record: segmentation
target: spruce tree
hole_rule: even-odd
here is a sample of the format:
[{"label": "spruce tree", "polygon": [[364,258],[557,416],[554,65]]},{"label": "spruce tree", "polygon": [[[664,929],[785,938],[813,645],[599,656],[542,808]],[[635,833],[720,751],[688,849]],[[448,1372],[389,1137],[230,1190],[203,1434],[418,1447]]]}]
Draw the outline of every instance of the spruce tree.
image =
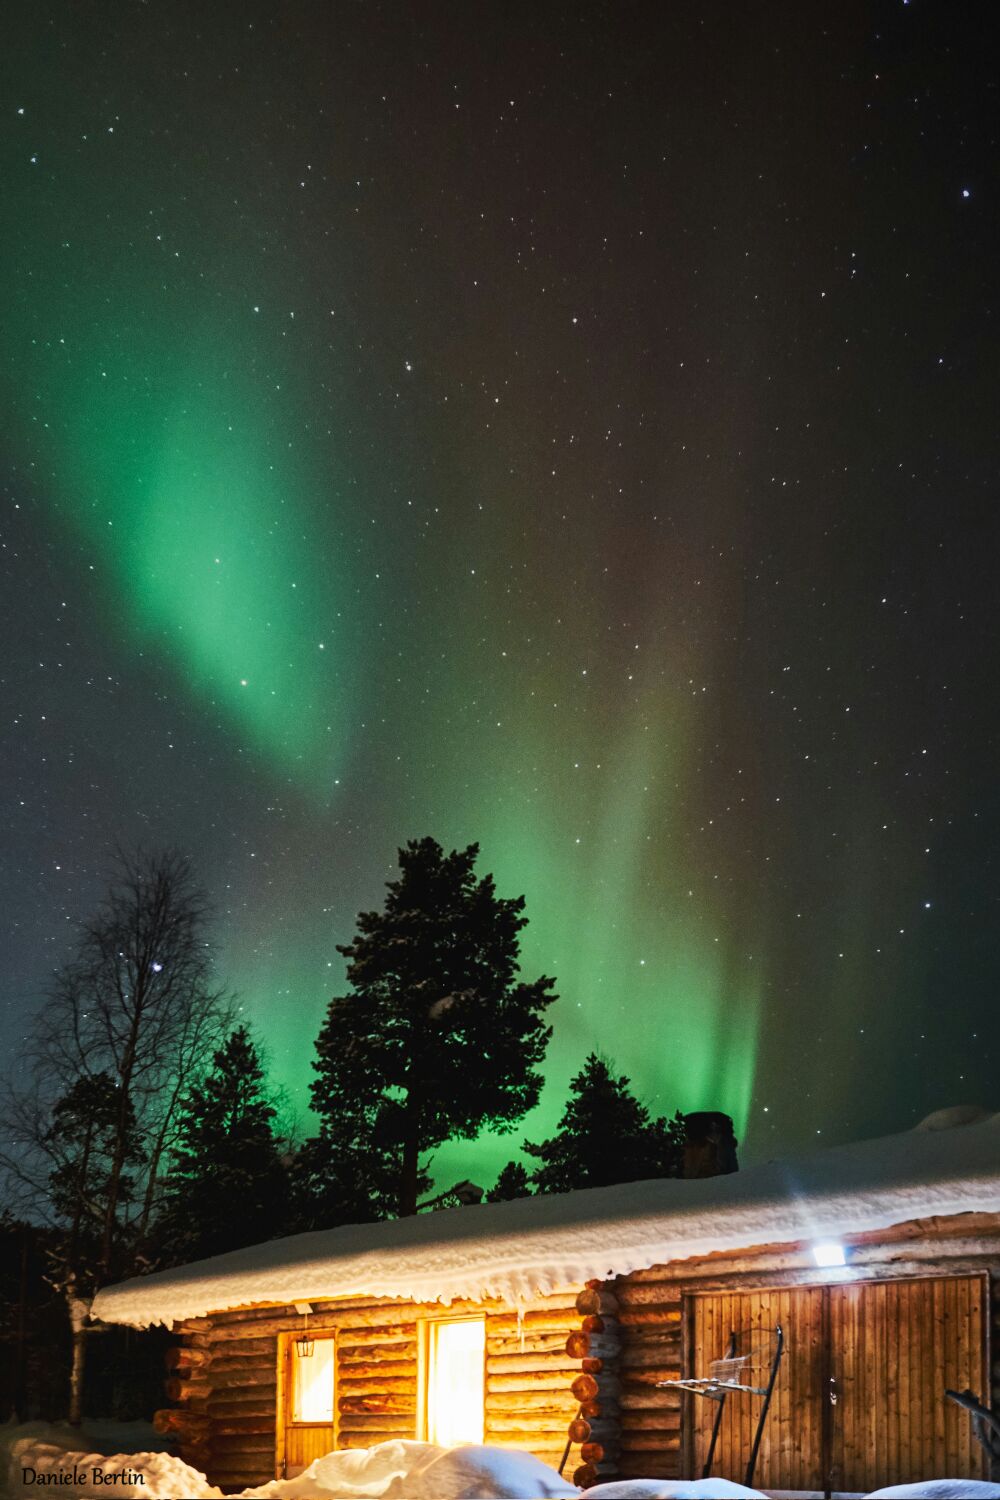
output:
[{"label": "spruce tree", "polygon": [[495,1184],[486,1194],[486,1202],[503,1202],[530,1196],[532,1192],[531,1183],[526,1169],[522,1163],[512,1160],[506,1164],[500,1173]]},{"label": "spruce tree", "polygon": [[175,1264],[221,1253],[271,1238],[285,1230],[288,1208],[288,1178],[274,1135],[275,1106],[269,1101],[260,1057],[246,1027],[240,1025],[214,1055],[213,1067],[201,1083],[191,1089],[182,1103],[170,1169],[164,1184],[164,1205],[156,1228],[163,1262]]},{"label": "spruce tree", "polygon": [[[338,950],[347,958],[350,992],[332,999],[318,1042],[311,1102],[322,1123],[319,1137],[305,1150],[306,1187],[322,1200],[327,1222],[415,1213],[419,1194],[427,1185],[426,1154],[450,1139],[473,1138],[483,1129],[506,1132],[537,1102],[542,1080],[537,1070],[551,1032],[541,1017],[554,998],[551,978],[518,981],[519,932],[525,927],[524,898],[498,898],[492,876],[476,877],[477,844],[448,854],[431,838],[423,838],[399,850],[400,877],[389,884],[383,911],[360,913],[355,940]],[[352,1203],[338,1210],[336,1197],[342,1186]],[[358,1213],[358,1191],[365,1200]]]},{"label": "spruce tree", "polygon": [[586,1060],[583,1070],[571,1081],[569,1098],[555,1136],[539,1144],[524,1143],[524,1150],[540,1163],[529,1176],[538,1193],[555,1193],[664,1176],[680,1175],[683,1128],[679,1114],[671,1121],[653,1118],[632,1092],[628,1077],[617,1075],[603,1058],[593,1052]]}]

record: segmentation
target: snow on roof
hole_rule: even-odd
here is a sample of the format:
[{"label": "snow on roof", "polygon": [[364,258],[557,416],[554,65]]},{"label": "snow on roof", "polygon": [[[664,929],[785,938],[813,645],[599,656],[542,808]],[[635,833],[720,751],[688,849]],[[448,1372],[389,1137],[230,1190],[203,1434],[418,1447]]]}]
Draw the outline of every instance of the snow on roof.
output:
[{"label": "snow on roof", "polygon": [[962,1124],[940,1112],[915,1130],[760,1165],[729,1175],[697,1180],[661,1179],[447,1210],[394,1221],[348,1226],[278,1239],[102,1289],[94,1300],[93,1315],[103,1321],[143,1327],[256,1304],[285,1304],[360,1296],[436,1301],[493,1297],[516,1302],[594,1278],[604,1279],[666,1262],[767,1243],[844,1237],[927,1216],[1000,1211],[1000,1113]]}]

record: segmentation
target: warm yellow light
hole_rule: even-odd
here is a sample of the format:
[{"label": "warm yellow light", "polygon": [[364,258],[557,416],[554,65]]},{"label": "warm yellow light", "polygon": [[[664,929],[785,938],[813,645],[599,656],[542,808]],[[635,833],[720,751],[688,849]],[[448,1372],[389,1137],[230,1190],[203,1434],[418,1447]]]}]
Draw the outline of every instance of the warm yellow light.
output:
[{"label": "warm yellow light", "polygon": [[312,1355],[305,1357],[294,1357],[291,1361],[292,1387],[292,1422],[323,1423],[332,1424],[334,1408],[334,1340],[330,1338],[315,1338]]},{"label": "warm yellow light", "polygon": [[433,1322],[429,1329],[427,1385],[427,1437],[429,1442],[445,1448],[464,1443],[482,1444],[484,1435],[485,1319]]}]

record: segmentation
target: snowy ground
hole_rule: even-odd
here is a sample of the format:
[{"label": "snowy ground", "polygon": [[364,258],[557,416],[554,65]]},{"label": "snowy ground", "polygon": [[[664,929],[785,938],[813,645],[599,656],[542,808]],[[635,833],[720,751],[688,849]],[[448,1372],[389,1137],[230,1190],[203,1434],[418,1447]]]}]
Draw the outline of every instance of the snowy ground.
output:
[{"label": "snowy ground", "polygon": [[[396,1441],[357,1451],[333,1453],[317,1460],[296,1479],[272,1482],[243,1493],[243,1499],[278,1500],[729,1500],[738,1497],[762,1497],[762,1493],[722,1479],[691,1481],[633,1480],[599,1485],[583,1493],[530,1454],[487,1447],[468,1447],[446,1450],[423,1443]],[[41,1490],[69,1492],[83,1500],[111,1495],[146,1500],[222,1500],[222,1492],[172,1454],[153,1444],[150,1430],[137,1424],[89,1423],[83,1428],[36,1423],[0,1426],[0,1500],[20,1500]],[[890,1500],[1000,1500],[1000,1485],[971,1481],[935,1480],[877,1490],[872,1494]]]}]

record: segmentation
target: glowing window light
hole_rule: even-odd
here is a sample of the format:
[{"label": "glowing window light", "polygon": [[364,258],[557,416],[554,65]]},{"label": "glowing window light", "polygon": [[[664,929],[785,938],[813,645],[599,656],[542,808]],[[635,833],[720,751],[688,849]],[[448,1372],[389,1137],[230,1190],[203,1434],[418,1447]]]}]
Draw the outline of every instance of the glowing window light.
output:
[{"label": "glowing window light", "polygon": [[439,1446],[450,1447],[463,1443],[482,1444],[484,1436],[485,1319],[434,1322],[429,1325],[427,1384],[427,1441]]},{"label": "glowing window light", "polygon": [[846,1263],[844,1247],[840,1244],[835,1242],[825,1242],[816,1244],[811,1248],[817,1266],[823,1268],[843,1267]]},{"label": "glowing window light", "polygon": [[334,1415],[334,1340],[330,1338],[317,1338],[313,1341],[313,1353],[307,1357],[294,1356],[290,1362],[292,1386],[291,1421],[298,1423],[317,1423],[332,1424]]}]

